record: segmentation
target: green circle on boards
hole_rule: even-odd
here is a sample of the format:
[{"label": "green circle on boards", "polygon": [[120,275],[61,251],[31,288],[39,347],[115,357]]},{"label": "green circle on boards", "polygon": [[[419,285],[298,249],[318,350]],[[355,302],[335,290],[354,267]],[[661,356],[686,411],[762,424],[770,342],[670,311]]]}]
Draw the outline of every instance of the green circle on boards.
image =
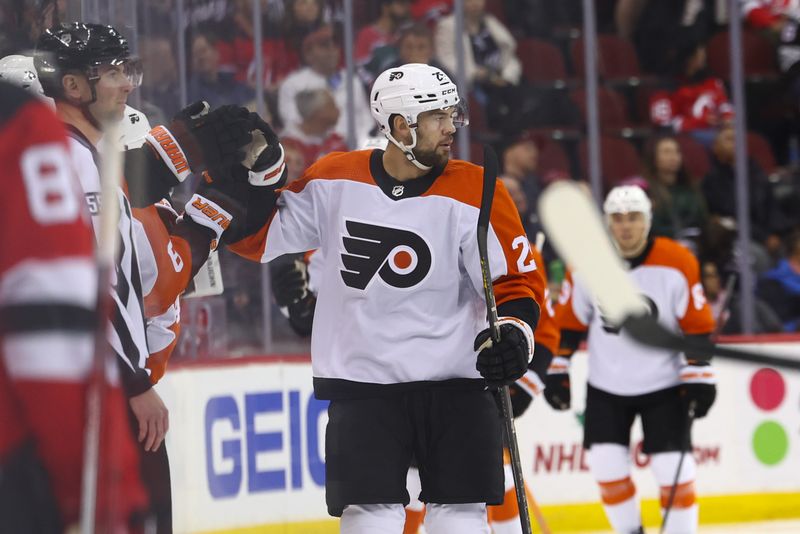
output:
[{"label": "green circle on boards", "polygon": [[780,462],[785,458],[788,451],[788,437],[785,430],[779,423],[772,421],[765,421],[758,426],[754,433],[752,442],[755,455],[763,464],[770,465],[774,465]]}]

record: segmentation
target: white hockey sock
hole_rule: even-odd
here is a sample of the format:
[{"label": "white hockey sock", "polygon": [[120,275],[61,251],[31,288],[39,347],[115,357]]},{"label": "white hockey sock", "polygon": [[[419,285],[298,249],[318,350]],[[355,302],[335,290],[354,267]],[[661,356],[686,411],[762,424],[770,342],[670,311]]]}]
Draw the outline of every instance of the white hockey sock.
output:
[{"label": "white hockey sock", "polygon": [[[698,528],[699,507],[696,502],[696,495],[694,485],[696,474],[696,464],[690,451],[685,454],[667,523],[664,532],[672,534],[694,534]],[[661,509],[663,514],[668,503],[680,459],[680,452],[653,453],[650,458],[652,470],[661,490]]]},{"label": "white hockey sock", "polygon": [[369,504],[365,505],[349,505],[344,508],[340,523],[340,534],[402,534],[405,521],[405,510],[402,504]]},{"label": "white hockey sock", "polygon": [[451,504],[438,504],[428,503],[426,506],[425,527],[428,534],[490,534],[488,523],[485,503]]},{"label": "white hockey sock", "polygon": [[606,515],[613,529],[618,533],[627,534],[637,532],[641,526],[640,509],[635,487],[630,477],[629,448],[617,444],[603,443],[591,445],[588,456],[591,472],[600,487],[601,498]]}]

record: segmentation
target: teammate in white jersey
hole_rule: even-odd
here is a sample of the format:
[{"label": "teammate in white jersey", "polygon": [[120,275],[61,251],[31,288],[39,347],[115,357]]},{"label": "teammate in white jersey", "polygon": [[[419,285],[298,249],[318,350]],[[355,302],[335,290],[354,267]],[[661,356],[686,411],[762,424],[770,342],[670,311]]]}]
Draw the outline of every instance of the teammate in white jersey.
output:
[{"label": "teammate in white jersey", "polygon": [[424,64],[409,64],[383,72],[373,85],[370,101],[373,115],[390,142],[387,148],[330,154],[320,159],[280,193],[276,207],[259,231],[229,247],[245,257],[265,262],[283,254],[318,249],[324,261],[319,273],[311,352],[316,397],[331,400],[326,440],[326,498],[330,515],[341,516],[342,533],[402,533],[405,519],[404,505],[410,501],[405,481],[412,455],[418,462],[422,485],[421,500],[427,504],[426,525],[428,533],[488,533],[486,504],[500,504],[504,494],[501,418],[491,390],[522,377],[531,359],[544,286],[513,201],[498,181],[490,222],[488,245],[493,283],[501,319],[501,343],[490,346],[476,235],[483,169],[471,163],[449,159],[457,127],[464,123],[457,88],[443,71]]},{"label": "teammate in white jersey", "polygon": [[[691,449],[689,410],[698,418],[706,415],[717,396],[713,369],[704,355],[684,354],[647,347],[636,343],[615,325],[608,323],[576,275],[575,281],[565,280],[555,318],[561,330],[561,346],[546,381],[545,397],[554,408],[565,411],[570,405],[569,357],[576,349],[582,335],[588,331],[589,372],[584,428],[584,447],[588,449],[591,471],[600,487],[600,494],[608,519],[617,532],[628,534],[642,531],[639,508],[634,485],[630,477],[631,467],[629,444],[631,427],[637,414],[641,420],[644,436],[643,451],[649,455],[652,469],[661,491],[662,510],[667,507],[683,449],[687,449],[672,501],[665,532],[688,534],[697,530],[698,513],[694,485],[696,468]],[[689,250],[676,242],[663,237],[649,238],[651,204],[645,192],[637,186],[620,186],[611,190],[603,205],[613,240],[629,268],[629,275],[649,302],[652,312],[665,327],[688,336],[707,338],[713,330],[714,322],[700,283],[698,262]]]}]

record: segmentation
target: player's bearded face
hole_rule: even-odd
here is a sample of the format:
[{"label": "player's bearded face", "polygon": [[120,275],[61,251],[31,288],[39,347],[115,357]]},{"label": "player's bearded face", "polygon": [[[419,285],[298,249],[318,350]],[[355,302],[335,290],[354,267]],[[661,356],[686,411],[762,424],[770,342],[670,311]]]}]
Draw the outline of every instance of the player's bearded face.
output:
[{"label": "player's bearded face", "polygon": [[647,237],[647,225],[644,212],[628,212],[626,213],[614,213],[609,216],[609,224],[612,235],[621,253],[625,256],[632,256],[638,254],[645,244]]},{"label": "player's bearded face", "polygon": [[440,167],[445,165],[449,159],[454,139],[456,128],[454,124],[454,111],[451,107],[444,110],[436,110],[420,114],[417,123],[417,143],[413,152],[418,161],[425,165],[433,167]]}]

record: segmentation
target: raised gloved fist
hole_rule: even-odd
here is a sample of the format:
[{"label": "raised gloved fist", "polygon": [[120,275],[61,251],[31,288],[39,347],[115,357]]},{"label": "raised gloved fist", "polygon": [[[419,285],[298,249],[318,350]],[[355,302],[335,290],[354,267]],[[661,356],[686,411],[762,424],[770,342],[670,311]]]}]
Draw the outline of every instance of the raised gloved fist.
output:
[{"label": "raised gloved fist", "polygon": [[564,357],[556,356],[551,362],[544,381],[546,386],[544,392],[545,399],[552,408],[559,411],[568,410],[571,405],[571,385],[569,372],[570,360]]},{"label": "raised gloved fist", "polygon": [[533,333],[529,325],[522,320],[512,317],[501,317],[498,322],[500,333],[500,343],[493,343],[490,332],[488,328],[479,333],[474,342],[474,350],[478,351],[476,369],[486,379],[487,385],[491,388],[498,388],[511,383],[524,375],[532,357],[534,344]]},{"label": "raised gloved fist", "polygon": [[680,373],[681,383],[679,390],[680,399],[687,412],[693,408],[694,418],[703,418],[708,412],[716,399],[716,380],[714,370],[708,362],[690,362],[682,368]]}]

